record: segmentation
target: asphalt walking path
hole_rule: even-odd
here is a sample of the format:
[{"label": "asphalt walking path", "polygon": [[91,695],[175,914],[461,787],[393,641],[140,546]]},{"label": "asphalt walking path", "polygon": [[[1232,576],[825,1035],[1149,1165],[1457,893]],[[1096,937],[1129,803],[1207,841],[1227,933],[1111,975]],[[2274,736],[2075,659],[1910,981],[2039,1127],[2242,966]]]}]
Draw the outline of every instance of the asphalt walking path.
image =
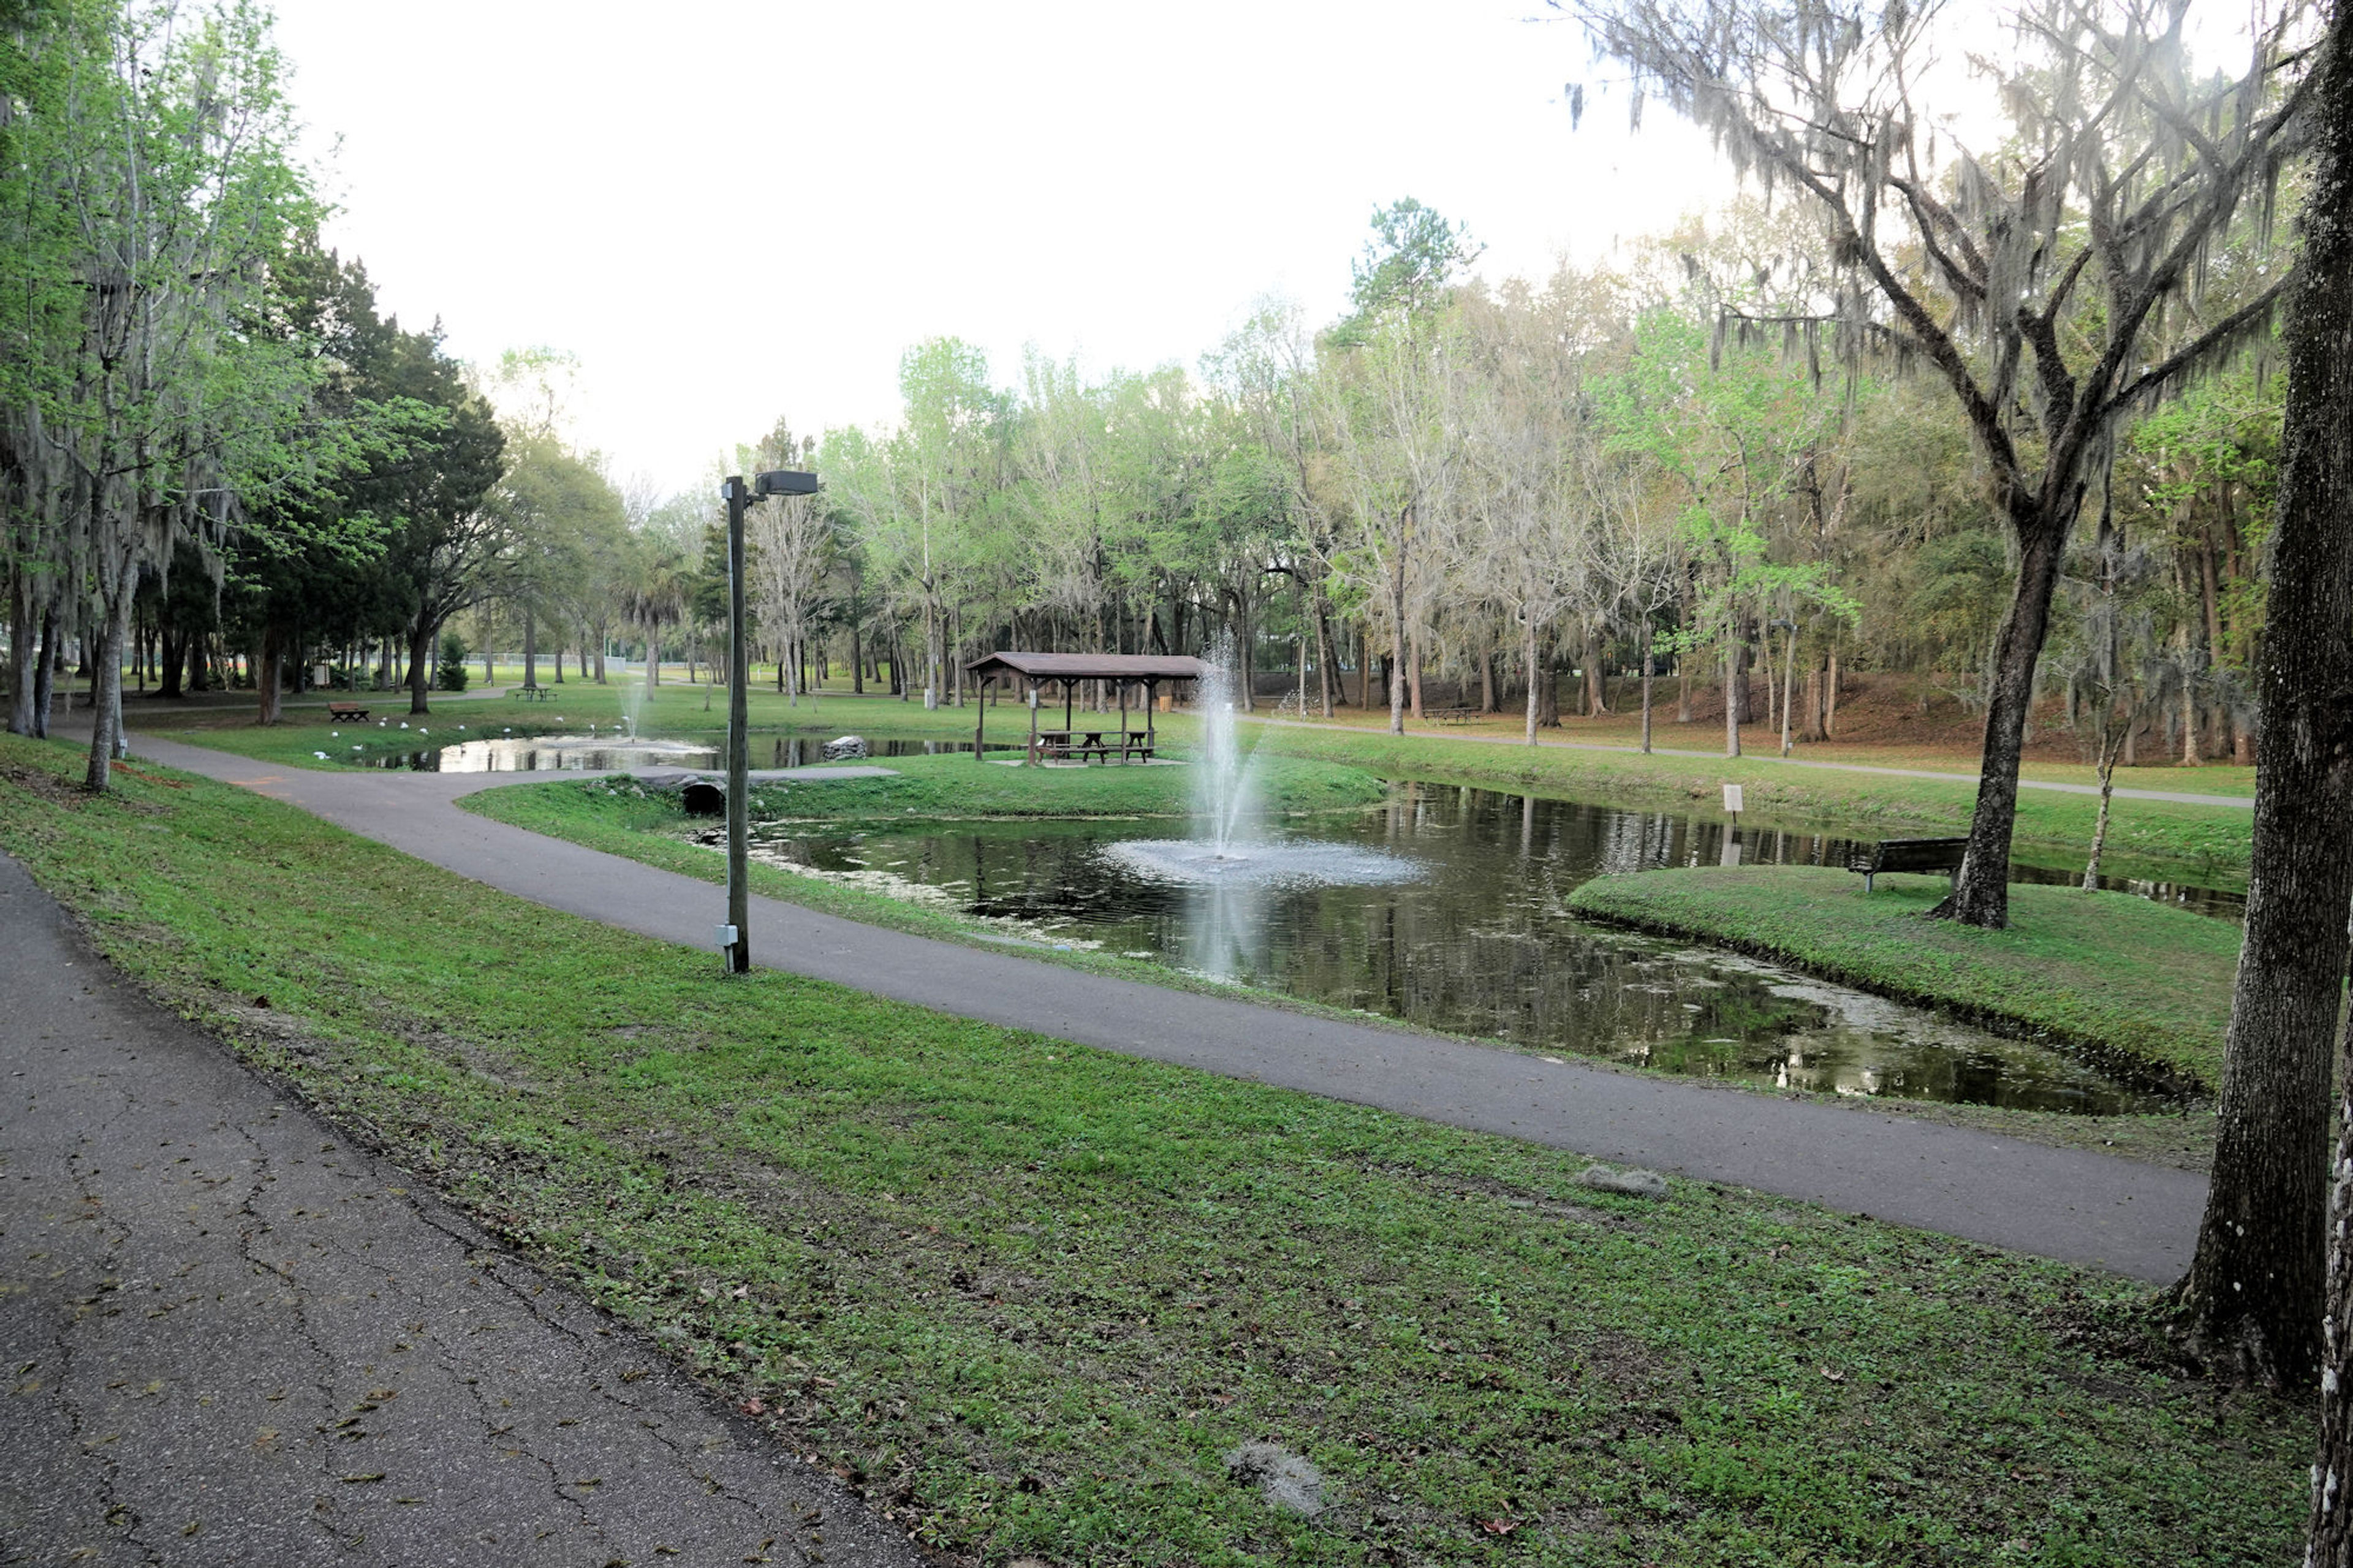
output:
[{"label": "asphalt walking path", "polygon": [[[2205,1197],[2203,1175],[1822,1101],[1788,1100],[1570,1062],[1556,1064],[1517,1051],[1113,978],[1008,953],[913,936],[755,896],[749,919],[754,962],[965,1017],[1626,1163],[1739,1185],[2161,1283],[2187,1268]],[[488,820],[454,805],[481,788],[580,773],[529,775],[293,769],[134,735],[134,753],[285,800],[361,835],[534,902],[659,939],[711,950],[724,899],[713,885]]]},{"label": "asphalt walking path", "polygon": [[[1795,768],[1978,784],[1980,774],[1787,757],[1763,752],[1746,752],[1738,759],[1725,758],[1721,752],[1655,746],[1647,754],[1762,763]],[[2117,787],[2112,790],[2113,798],[2252,809],[2253,797]],[[1447,740],[1525,747],[1524,738],[1493,734],[1416,731],[1405,732],[1402,738]],[[1244,721],[1276,727],[1326,731],[1342,729],[1386,739],[1390,732],[1367,727],[1249,716]],[[1540,740],[1536,744],[1542,748],[1644,755],[1640,746],[1560,740]],[[2096,784],[2020,778],[2018,788],[2095,796],[2101,793]]]},{"label": "asphalt walking path", "polygon": [[856,1563],[913,1568],[926,1561],[907,1540],[674,1371],[669,1356],[550,1280],[136,991],[79,940],[20,865],[0,856],[0,1563],[182,1565],[444,1564]]}]

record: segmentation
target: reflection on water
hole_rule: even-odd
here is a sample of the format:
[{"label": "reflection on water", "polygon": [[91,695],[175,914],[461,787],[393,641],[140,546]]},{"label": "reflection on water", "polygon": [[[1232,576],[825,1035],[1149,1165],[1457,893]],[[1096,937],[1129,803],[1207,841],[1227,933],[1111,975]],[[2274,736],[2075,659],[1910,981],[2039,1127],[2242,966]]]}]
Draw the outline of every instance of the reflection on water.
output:
[{"label": "reflection on water", "polygon": [[[818,833],[783,824],[754,837],[761,858],[1003,921],[1008,939],[1083,944],[1429,1026],[1700,1075],[1812,1090],[2099,1112],[2163,1106],[2052,1051],[1736,957],[1584,926],[1561,912],[1562,896],[1594,875],[1719,861],[1722,823],[1442,785],[1398,784],[1384,808],[1297,825],[1349,853],[1375,852],[1420,868],[1414,880],[1318,885],[1308,879],[1153,875],[1144,842],[1183,839],[1185,824],[973,824],[867,833]],[[1746,861],[1840,865],[1846,843],[1806,835],[1743,834]]]},{"label": "reflection on water", "polygon": [[[432,749],[353,758],[360,765],[401,770],[455,773],[565,771],[603,772],[653,768],[714,769],[723,766],[723,755],[716,740],[632,740],[617,731],[608,733],[488,738]],[[756,769],[800,767],[822,763],[821,747],[839,731],[818,734],[755,734],[751,737],[751,766]],[[886,758],[972,752],[969,741],[868,740],[871,755]],[[1021,747],[990,744],[987,751],[1019,751]]]}]

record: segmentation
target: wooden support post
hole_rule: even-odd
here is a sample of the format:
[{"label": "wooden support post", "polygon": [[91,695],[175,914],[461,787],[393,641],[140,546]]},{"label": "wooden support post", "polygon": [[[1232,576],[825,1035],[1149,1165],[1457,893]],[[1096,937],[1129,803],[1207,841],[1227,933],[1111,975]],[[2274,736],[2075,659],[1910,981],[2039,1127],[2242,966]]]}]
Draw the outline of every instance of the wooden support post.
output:
[{"label": "wooden support post", "polygon": [[1029,735],[1027,765],[1037,766],[1039,762],[1038,719],[1038,697],[1037,683],[1034,678],[1026,678],[1026,703],[1029,710]]},{"label": "wooden support post", "polygon": [[1128,698],[1127,683],[1124,679],[1117,682],[1119,692],[1121,744],[1124,766],[1128,760],[1126,726]]}]

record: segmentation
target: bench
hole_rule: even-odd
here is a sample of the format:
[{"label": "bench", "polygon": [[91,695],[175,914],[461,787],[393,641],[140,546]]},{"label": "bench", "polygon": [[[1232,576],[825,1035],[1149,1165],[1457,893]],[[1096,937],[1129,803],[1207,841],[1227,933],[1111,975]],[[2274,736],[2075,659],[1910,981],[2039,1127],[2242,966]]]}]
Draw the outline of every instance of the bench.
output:
[{"label": "bench", "polygon": [[1873,879],[1877,874],[1946,872],[1957,879],[1968,842],[1966,837],[1885,840],[1868,846],[1858,846],[1850,853],[1846,869],[1864,876],[1866,896],[1873,890]]},{"label": "bench", "polygon": [[364,704],[356,702],[330,700],[326,705],[331,721],[348,721],[364,720],[369,716],[370,709]]},{"label": "bench", "polygon": [[512,694],[519,699],[528,700],[535,700],[543,701],[554,695],[552,688],[541,686],[527,686],[515,689]]}]

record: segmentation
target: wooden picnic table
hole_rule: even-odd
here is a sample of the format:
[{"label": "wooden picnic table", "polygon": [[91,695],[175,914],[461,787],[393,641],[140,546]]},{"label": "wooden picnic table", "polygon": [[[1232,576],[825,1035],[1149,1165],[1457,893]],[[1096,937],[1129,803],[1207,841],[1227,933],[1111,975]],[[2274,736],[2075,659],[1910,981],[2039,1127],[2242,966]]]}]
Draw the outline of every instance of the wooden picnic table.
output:
[{"label": "wooden picnic table", "polygon": [[338,721],[364,720],[369,716],[370,710],[367,705],[359,702],[330,700],[326,705],[331,721]]},{"label": "wooden picnic table", "polygon": [[513,695],[523,700],[545,700],[554,695],[552,688],[542,686],[526,686],[515,689]]},{"label": "wooden picnic table", "polygon": [[1139,754],[1145,761],[1151,760],[1154,749],[1148,731],[1097,730],[1042,730],[1038,733],[1040,754],[1056,759],[1084,761],[1092,756],[1107,761],[1110,755],[1117,752],[1124,764],[1130,756]]}]

